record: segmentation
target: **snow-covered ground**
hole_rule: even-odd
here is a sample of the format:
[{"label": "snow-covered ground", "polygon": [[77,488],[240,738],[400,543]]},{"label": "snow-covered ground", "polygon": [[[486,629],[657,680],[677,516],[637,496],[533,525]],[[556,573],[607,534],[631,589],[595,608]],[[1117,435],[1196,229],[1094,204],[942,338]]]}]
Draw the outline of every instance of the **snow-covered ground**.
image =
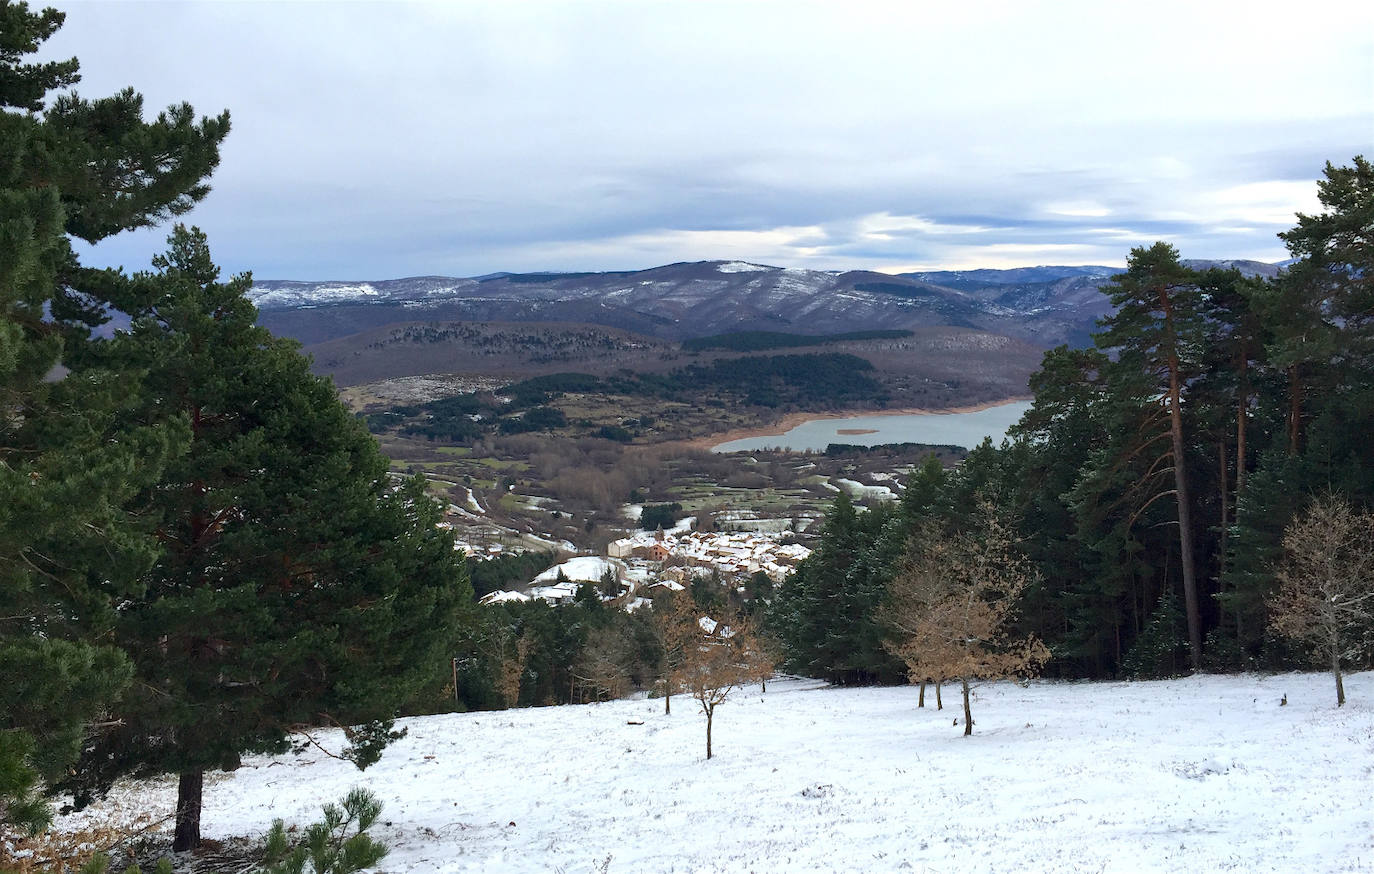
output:
[{"label": "snow-covered ground", "polygon": [[597,556],[576,556],[544,570],[536,576],[530,585],[546,584],[555,582],[561,574],[565,580],[573,582],[599,582],[608,572],[618,579],[625,573],[626,566],[624,562],[617,559]]},{"label": "snow-covered ground", "polygon": [[[323,756],[248,759],[238,772],[207,779],[204,831],[207,839],[260,834],[276,815],[298,824],[317,820],[319,807],[357,784],[372,789],[386,805],[374,834],[392,847],[380,870],[395,872],[969,872],[1374,872],[1374,672],[1347,677],[1348,705],[1337,710],[1330,676],[1317,674],[1193,678],[1167,682],[991,684],[978,690],[974,704],[975,734],[966,738],[952,723],[959,714],[957,690],[947,689],[944,711],[916,709],[916,688],[835,689],[796,679],[745,689],[716,710],[713,760],[704,759],[704,720],[689,698],[678,698],[669,717],[658,699],[407,719],[408,733],[367,773]],[[110,800],[119,807],[173,808],[175,779],[122,785]]]},{"label": "snow-covered ground", "polygon": [[880,485],[869,486],[853,480],[842,478],[837,478],[833,481],[848,492],[854,498],[858,500],[868,500],[872,499],[888,501],[895,500],[896,495],[889,487]]}]

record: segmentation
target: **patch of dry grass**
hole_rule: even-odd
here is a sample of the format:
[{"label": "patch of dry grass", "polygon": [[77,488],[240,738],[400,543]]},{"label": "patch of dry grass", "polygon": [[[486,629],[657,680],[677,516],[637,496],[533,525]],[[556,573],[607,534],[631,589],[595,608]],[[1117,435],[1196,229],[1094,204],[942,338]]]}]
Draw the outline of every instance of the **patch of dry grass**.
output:
[{"label": "patch of dry grass", "polygon": [[110,857],[113,869],[120,869],[132,863],[144,843],[171,822],[172,816],[155,818],[149,814],[123,810],[112,806],[100,822],[74,831],[48,830],[35,836],[0,833],[0,870],[17,874],[65,874],[78,871],[97,853]]}]

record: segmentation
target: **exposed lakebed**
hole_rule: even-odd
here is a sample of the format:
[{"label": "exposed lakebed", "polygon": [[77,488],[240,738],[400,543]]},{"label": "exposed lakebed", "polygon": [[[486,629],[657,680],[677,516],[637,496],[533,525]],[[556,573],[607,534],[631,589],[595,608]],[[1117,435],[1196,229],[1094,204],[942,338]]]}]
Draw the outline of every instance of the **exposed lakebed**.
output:
[{"label": "exposed lakebed", "polygon": [[894,414],[873,414],[841,418],[819,418],[806,421],[783,433],[748,437],[724,442],[712,447],[715,452],[751,451],[773,448],[824,451],[829,444],[836,443],[867,446],[904,442],[937,445],[953,445],[972,448],[988,436],[997,444],[1030,406],[1030,401],[1016,401],[971,411]]}]

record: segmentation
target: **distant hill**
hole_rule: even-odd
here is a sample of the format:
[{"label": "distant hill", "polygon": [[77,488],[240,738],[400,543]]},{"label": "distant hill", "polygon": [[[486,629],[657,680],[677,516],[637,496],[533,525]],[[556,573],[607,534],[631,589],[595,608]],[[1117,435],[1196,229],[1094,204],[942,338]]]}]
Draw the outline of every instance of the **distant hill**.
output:
[{"label": "distant hill", "polygon": [[[555,273],[495,273],[473,278],[428,276],[376,281],[257,281],[250,294],[261,311],[260,321],[277,333],[315,344],[397,323],[469,321],[593,324],[671,341],[728,333],[760,331],[817,335],[862,331],[954,327],[1012,337],[1043,349],[1060,343],[1085,344],[1097,320],[1111,309],[1108,299],[1097,290],[1121,269],[1107,266],[1047,266],[997,270],[941,271],[895,275],[866,271],[823,271],[774,267],[737,261],[708,261],[671,264],[639,271]],[[1254,274],[1275,275],[1281,266],[1245,261],[1193,262],[1191,267],[1226,266]]]},{"label": "distant hill", "polygon": [[1052,283],[1065,279],[1089,278],[1104,281],[1113,275],[1122,271],[1124,267],[1096,266],[1043,266],[1003,269],[977,269],[962,271],[936,271],[905,273],[901,276],[960,290],[975,291],[994,286],[1021,285]]},{"label": "distant hill", "polygon": [[789,334],[732,334],[703,338],[700,343],[683,343],[587,324],[522,322],[422,321],[393,324],[304,347],[318,373],[330,375],[339,386],[358,386],[384,380],[433,374],[452,374],[513,380],[549,374],[576,372],[604,378],[634,374],[662,374],[692,366],[711,366],[722,359],[824,351],[857,356],[875,367],[893,400],[901,406],[955,406],[1025,395],[1027,378],[1039,366],[1043,350],[1012,338],[964,328],[938,327],[823,336],[824,343],[805,342],[811,338]]}]

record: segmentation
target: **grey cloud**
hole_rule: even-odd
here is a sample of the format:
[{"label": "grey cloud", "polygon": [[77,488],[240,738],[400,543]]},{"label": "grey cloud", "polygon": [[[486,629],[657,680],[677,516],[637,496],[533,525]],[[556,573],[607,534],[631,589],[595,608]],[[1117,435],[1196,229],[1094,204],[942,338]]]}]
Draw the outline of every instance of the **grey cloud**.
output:
[{"label": "grey cloud", "polygon": [[[1374,130],[1374,93],[1365,44],[1344,30],[1318,46],[1288,38],[1320,32],[1323,14],[1374,24],[1374,16],[1358,4],[1316,2],[1295,13],[1251,10],[1243,22],[1200,8],[1187,29],[1090,4],[1045,15],[1011,7],[997,20],[961,8],[876,4],[858,15],[828,4],[492,4],[67,4],[69,19],[54,53],[80,56],[90,96],[133,83],[156,105],[187,98],[205,113],[230,107],[235,124],[211,197],[188,218],[205,228],[224,266],[269,278],[376,278],[427,273],[476,274],[495,270],[643,268],[658,260],[747,256],[708,246],[761,247],[757,259],[789,264],[888,268],[975,257],[977,244],[1001,258],[1020,251],[1090,259],[1159,237],[1173,239],[1188,256],[1281,253],[1271,227],[1240,223],[1283,206],[1263,191],[1210,195],[1248,185],[1315,180],[1324,161],[1347,162]],[[161,245],[166,229],[111,240],[87,257],[95,262],[142,266]],[[883,213],[931,222],[870,239],[861,230]],[[1180,41],[1178,66],[1153,63],[1153,41],[1166,34]],[[1108,21],[1108,32],[1078,31],[1079,20]],[[941,231],[950,224],[994,229],[977,235]],[[821,237],[776,229],[816,227]]]}]

